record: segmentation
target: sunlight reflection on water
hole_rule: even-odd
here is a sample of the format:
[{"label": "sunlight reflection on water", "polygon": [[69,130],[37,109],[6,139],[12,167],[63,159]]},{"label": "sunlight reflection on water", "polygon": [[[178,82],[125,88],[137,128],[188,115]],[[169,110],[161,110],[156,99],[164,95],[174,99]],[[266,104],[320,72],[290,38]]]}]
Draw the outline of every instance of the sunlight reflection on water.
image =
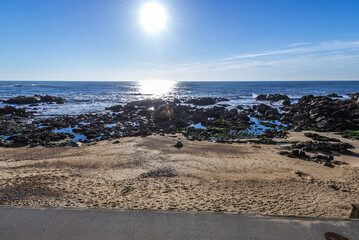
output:
[{"label": "sunlight reflection on water", "polygon": [[161,80],[147,80],[143,81],[139,81],[138,84],[138,92],[144,95],[148,95],[161,96],[166,95],[173,91],[177,83],[178,82],[173,81]]}]

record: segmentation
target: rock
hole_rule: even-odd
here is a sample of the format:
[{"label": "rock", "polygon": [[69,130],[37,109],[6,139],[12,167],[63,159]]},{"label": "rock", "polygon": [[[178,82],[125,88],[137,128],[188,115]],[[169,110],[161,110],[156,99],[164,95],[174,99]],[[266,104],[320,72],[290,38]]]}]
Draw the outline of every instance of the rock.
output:
[{"label": "rock", "polygon": [[120,142],[121,141],[117,140],[113,142],[111,143],[113,144],[119,144]]},{"label": "rock", "polygon": [[153,115],[154,118],[160,120],[168,120],[172,118],[173,118],[173,111],[169,104],[163,104],[155,108]]},{"label": "rock", "polygon": [[278,111],[278,110],[274,108],[271,108],[267,110],[264,114],[264,118],[268,120],[279,120],[281,115]]},{"label": "rock", "polygon": [[342,142],[339,139],[326,137],[324,136],[322,136],[318,134],[310,132],[306,132],[308,133],[304,133],[304,137],[305,136],[309,138],[311,138],[316,141],[321,141],[338,142]]},{"label": "rock", "polygon": [[185,103],[191,103],[195,105],[213,105],[217,102],[214,99],[214,98],[207,97],[205,98],[191,99],[186,101]]},{"label": "rock", "polygon": [[350,94],[347,95],[353,100],[358,100],[359,98],[359,92],[356,93]]},{"label": "rock", "polygon": [[349,239],[338,234],[333,232],[326,232],[325,235],[325,239],[328,240],[349,240]]},{"label": "rock", "polygon": [[185,103],[192,103],[194,105],[203,105],[201,106],[209,105],[213,105],[217,103],[217,102],[224,101],[229,101],[228,99],[224,98],[214,98],[208,97],[205,97],[201,98],[197,98],[186,100]]},{"label": "rock", "polygon": [[313,94],[301,97],[297,103],[282,108],[285,113],[282,120],[288,123],[292,123],[294,128],[298,130],[336,131],[355,130],[359,130],[359,124],[356,120],[359,116],[359,106],[354,96],[353,99],[339,100],[341,99],[335,99],[325,96],[314,97]]},{"label": "rock", "polygon": [[290,99],[287,95],[277,94],[272,94],[264,95],[266,94],[261,94],[256,97],[256,100],[267,101],[271,101],[276,102],[282,100],[290,100]]},{"label": "rock", "polygon": [[309,158],[309,157],[305,152],[294,149],[295,150],[289,151],[280,151],[279,154],[284,155],[288,157],[295,158],[300,158],[306,160],[310,159]]},{"label": "rock", "polygon": [[269,110],[270,108],[271,110],[271,107],[267,105],[263,104],[261,104],[257,106],[256,109],[260,114],[265,114],[265,112]]},{"label": "rock", "polygon": [[44,95],[35,95],[31,97],[25,96],[18,96],[5,101],[4,102],[4,103],[13,104],[33,104],[42,102],[51,103],[64,104],[65,102],[64,98],[47,95],[43,96]]},{"label": "rock", "polygon": [[332,93],[326,96],[336,98],[341,98],[343,97],[335,93]]},{"label": "rock", "polygon": [[246,113],[242,111],[242,113],[241,111],[238,115],[238,119],[242,121],[249,122],[250,120],[250,119],[247,115],[247,113]]},{"label": "rock", "polygon": [[324,166],[332,168],[336,167],[331,163],[327,162],[324,162],[323,165]]},{"label": "rock", "polygon": [[284,100],[283,103],[284,106],[290,106],[291,105],[291,101],[287,99],[288,100]]},{"label": "rock", "polygon": [[184,146],[182,142],[179,141],[173,146],[177,148],[182,148]]},{"label": "rock", "polygon": [[32,143],[28,146],[31,148],[37,147],[39,144],[35,143]]},{"label": "rock", "polygon": [[160,107],[158,106],[168,103],[168,104],[171,102],[167,102],[161,99],[147,99],[143,100],[135,101],[129,103],[125,105],[125,107],[130,108],[134,107],[137,108],[151,108],[151,107],[155,108]]},{"label": "rock", "polygon": [[12,106],[6,106],[2,108],[0,108],[0,115],[3,114],[14,114],[23,116],[27,116],[28,114],[26,113],[26,109],[24,108],[16,108]]},{"label": "rock", "polygon": [[294,144],[294,148],[298,149],[302,149],[304,151],[309,152],[316,151],[320,151],[325,153],[330,154],[334,151],[341,153],[346,153],[350,148],[354,148],[351,144],[347,143],[340,143],[342,142],[337,143],[333,143],[322,141],[317,141],[311,142],[313,141],[308,141],[306,142],[302,142]]},{"label": "rock", "polygon": [[359,204],[352,204],[352,210],[350,215],[349,218],[359,219]]},{"label": "rock", "polygon": [[157,178],[166,177],[171,178],[169,177],[174,177],[178,176],[178,175],[174,169],[167,167],[163,167],[165,168],[157,168],[144,173],[140,174],[140,178]]},{"label": "rock", "polygon": [[110,110],[114,112],[119,112],[123,110],[123,106],[121,105],[114,105],[116,106],[112,106],[105,109],[108,110]]}]

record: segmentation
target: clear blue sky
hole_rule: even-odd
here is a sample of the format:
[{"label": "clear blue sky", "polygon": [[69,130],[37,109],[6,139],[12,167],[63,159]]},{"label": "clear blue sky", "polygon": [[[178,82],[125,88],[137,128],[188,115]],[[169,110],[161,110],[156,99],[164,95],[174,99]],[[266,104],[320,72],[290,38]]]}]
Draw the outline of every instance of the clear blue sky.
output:
[{"label": "clear blue sky", "polygon": [[140,24],[139,11],[146,0],[0,0],[0,80],[134,80],[157,79],[180,80],[346,80],[359,80],[359,0],[187,0],[157,0],[167,9],[168,19],[166,29],[156,34],[149,34]]}]

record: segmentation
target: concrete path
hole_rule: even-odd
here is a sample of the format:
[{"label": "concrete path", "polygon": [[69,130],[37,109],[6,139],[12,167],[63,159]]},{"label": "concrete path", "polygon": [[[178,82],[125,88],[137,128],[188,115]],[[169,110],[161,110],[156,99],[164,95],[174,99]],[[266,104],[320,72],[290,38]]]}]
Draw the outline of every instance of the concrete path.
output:
[{"label": "concrete path", "polygon": [[24,239],[28,240],[53,239],[94,239],[98,240],[115,239],[201,239],[239,239],[288,240],[292,239],[305,240],[325,240],[325,232],[335,232],[351,240],[359,240],[359,220],[340,220],[286,217],[271,217],[231,214],[203,213],[161,212],[162,211],[130,210],[126,211],[116,210],[65,209],[41,209],[0,207],[0,239]]}]

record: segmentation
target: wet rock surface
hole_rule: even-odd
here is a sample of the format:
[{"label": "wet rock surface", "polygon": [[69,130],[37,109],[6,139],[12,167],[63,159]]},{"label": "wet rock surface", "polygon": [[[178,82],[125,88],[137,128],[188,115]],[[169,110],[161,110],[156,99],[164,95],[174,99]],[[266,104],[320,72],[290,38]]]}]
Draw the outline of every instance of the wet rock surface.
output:
[{"label": "wet rock surface", "polygon": [[190,103],[194,105],[204,105],[202,106],[209,105],[213,105],[217,103],[217,102],[228,101],[229,101],[228,99],[224,98],[218,98],[204,97],[202,98],[195,98],[186,100],[185,103]]},{"label": "wet rock surface", "polygon": [[58,97],[47,95],[35,95],[30,97],[28,96],[20,96],[3,101],[4,103],[11,104],[34,104],[43,102],[48,103],[64,104],[65,103],[65,99]]},{"label": "wet rock surface", "polygon": [[340,132],[346,130],[359,130],[359,114],[358,95],[353,94],[351,99],[342,100],[338,99],[333,99],[326,96],[320,96],[316,97],[312,95],[304,96],[296,103],[282,108],[285,113],[282,119],[285,122],[292,123],[297,131],[303,130],[332,131]]},{"label": "wet rock surface", "polygon": [[0,115],[8,115],[8,114],[12,115],[16,115],[24,117],[27,117],[31,115],[31,114],[26,112],[26,108],[16,108],[12,106],[5,106],[2,108],[0,108]]},{"label": "wet rock surface", "polygon": [[[277,137],[286,137],[289,129],[300,130],[310,129],[322,131],[339,131],[351,129],[359,129],[359,113],[358,104],[359,94],[352,94],[350,99],[343,100],[335,99],[325,96],[315,97],[311,95],[302,97],[297,103],[291,105],[288,96],[277,94],[265,97],[272,99],[285,99],[280,109],[266,104],[262,104],[251,106],[238,106],[233,109],[216,104],[229,99],[219,98],[175,99],[168,101],[161,99],[151,99],[135,101],[125,104],[119,104],[108,108],[103,112],[82,114],[77,116],[64,116],[40,118],[34,116],[24,108],[18,108],[11,106],[0,107],[0,146],[7,147],[16,147],[29,145],[33,146],[40,145],[49,147],[56,146],[72,146],[72,142],[83,142],[88,143],[130,136],[147,136],[153,134],[171,134],[180,133],[192,140],[202,140],[229,143],[238,142],[242,139],[248,138],[269,139]],[[22,99],[28,102],[34,98],[38,101],[54,101],[60,103],[66,101],[55,97],[35,95],[34,97],[25,97],[21,96],[13,99]],[[326,139],[320,135],[307,135],[316,141],[336,141],[333,139]],[[329,147],[322,143],[317,146],[311,146],[307,143],[306,149],[312,148]],[[273,143],[265,139],[265,143]],[[338,147],[344,147],[340,143]]]},{"label": "wet rock surface", "polygon": [[328,97],[337,98],[341,98],[344,96],[341,96],[335,93],[330,93],[332,94],[327,95]]},{"label": "wet rock surface", "polygon": [[290,100],[290,99],[287,95],[277,94],[270,94],[264,95],[266,94],[261,94],[256,97],[257,100],[266,101],[271,101],[275,102],[283,100]]}]

